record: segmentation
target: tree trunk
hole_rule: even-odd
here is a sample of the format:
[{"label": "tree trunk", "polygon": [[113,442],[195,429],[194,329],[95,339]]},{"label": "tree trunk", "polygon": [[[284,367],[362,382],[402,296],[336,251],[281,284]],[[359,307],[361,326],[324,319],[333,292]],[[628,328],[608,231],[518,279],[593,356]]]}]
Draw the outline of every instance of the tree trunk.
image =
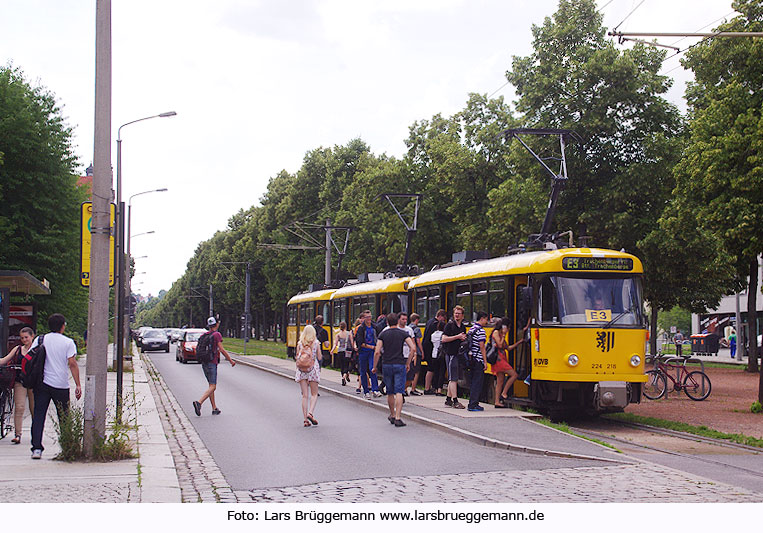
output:
[{"label": "tree trunk", "polygon": [[650,338],[649,343],[650,349],[650,353],[653,357],[657,355],[657,314],[658,312],[655,306],[651,308],[650,325]]},{"label": "tree trunk", "polygon": [[[749,270],[748,302],[747,309],[748,337],[748,372],[759,372],[758,360],[757,337],[757,314],[756,303],[757,299],[756,295],[757,291],[758,275],[758,261],[757,256],[749,263]],[[761,393],[759,389],[759,397]]]}]

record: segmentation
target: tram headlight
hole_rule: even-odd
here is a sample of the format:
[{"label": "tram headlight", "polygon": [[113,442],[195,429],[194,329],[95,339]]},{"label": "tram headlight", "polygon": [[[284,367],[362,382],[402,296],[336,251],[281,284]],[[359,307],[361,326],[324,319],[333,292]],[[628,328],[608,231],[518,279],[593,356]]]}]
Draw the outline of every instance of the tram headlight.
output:
[{"label": "tram headlight", "polygon": [[630,363],[632,367],[638,367],[641,363],[641,357],[638,355],[634,354],[630,359]]},{"label": "tram headlight", "polygon": [[575,354],[569,354],[567,357],[567,364],[573,367],[577,366],[579,362],[579,357]]}]

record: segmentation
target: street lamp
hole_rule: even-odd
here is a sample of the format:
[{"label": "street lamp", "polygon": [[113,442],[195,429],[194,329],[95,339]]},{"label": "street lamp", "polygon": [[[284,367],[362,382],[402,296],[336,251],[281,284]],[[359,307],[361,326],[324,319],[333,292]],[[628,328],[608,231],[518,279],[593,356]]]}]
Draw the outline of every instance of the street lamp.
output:
[{"label": "street lamp", "polygon": [[118,129],[117,144],[117,180],[116,189],[118,217],[117,222],[116,256],[117,262],[116,296],[117,320],[115,337],[117,356],[117,395],[116,399],[117,405],[117,421],[121,422],[123,364],[125,336],[124,334],[126,325],[124,318],[124,311],[125,305],[124,298],[126,285],[125,280],[126,270],[124,248],[124,207],[122,203],[121,156],[121,129],[131,124],[155,118],[165,118],[178,115],[174,110],[123,123]]}]

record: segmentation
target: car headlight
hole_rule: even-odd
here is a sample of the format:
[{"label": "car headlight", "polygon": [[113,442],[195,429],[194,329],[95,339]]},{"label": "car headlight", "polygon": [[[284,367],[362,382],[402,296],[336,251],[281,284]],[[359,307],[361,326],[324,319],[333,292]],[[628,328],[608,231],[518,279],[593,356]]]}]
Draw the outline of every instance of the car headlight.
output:
[{"label": "car headlight", "polygon": [[632,367],[637,367],[640,365],[641,361],[641,357],[638,355],[633,355],[630,359],[630,363]]},{"label": "car headlight", "polygon": [[579,359],[577,355],[575,354],[569,354],[567,357],[567,362],[570,366],[574,367],[575,366],[579,363]]}]

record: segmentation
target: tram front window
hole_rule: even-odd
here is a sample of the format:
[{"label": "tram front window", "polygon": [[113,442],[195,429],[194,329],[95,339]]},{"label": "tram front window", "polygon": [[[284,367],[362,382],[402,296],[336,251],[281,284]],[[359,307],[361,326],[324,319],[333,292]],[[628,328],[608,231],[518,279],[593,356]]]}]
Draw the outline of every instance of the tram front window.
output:
[{"label": "tram front window", "polygon": [[548,324],[601,326],[607,324],[615,326],[641,326],[644,322],[642,307],[641,282],[639,278],[633,277],[603,278],[586,278],[559,276],[550,276],[541,281],[539,305],[541,322]]}]

